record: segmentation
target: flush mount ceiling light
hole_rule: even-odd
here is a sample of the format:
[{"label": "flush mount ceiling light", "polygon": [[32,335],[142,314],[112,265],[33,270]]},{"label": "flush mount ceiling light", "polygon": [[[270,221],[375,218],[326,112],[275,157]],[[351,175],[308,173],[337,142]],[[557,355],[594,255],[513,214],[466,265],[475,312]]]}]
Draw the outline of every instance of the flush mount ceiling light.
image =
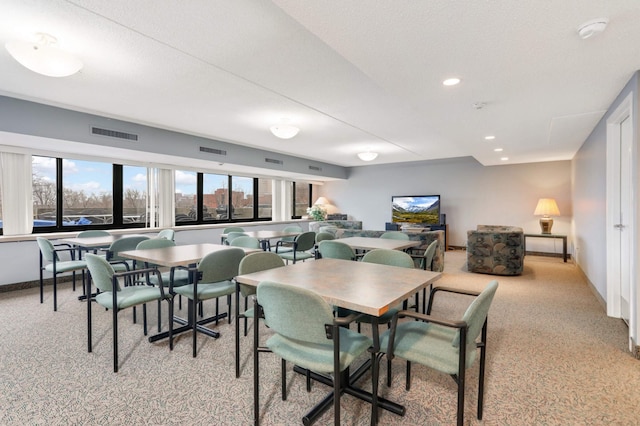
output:
[{"label": "flush mount ceiling light", "polygon": [[46,76],[55,77],[64,77],[72,75],[76,73],[83,67],[83,63],[78,59],[72,55],[59,49],[56,45],[58,40],[49,34],[43,33],[37,33],[38,42],[10,41],[5,44],[5,47],[12,57],[22,65],[32,71]]},{"label": "flush mount ceiling light", "polygon": [[378,155],[379,154],[374,152],[368,151],[364,152],[362,152],[357,154],[358,157],[363,161],[372,161],[377,158]]},{"label": "flush mount ceiling light", "polygon": [[484,139],[489,141],[490,140],[495,140],[495,136],[491,135],[488,135],[484,137]]},{"label": "flush mount ceiling light", "polygon": [[283,119],[282,123],[274,125],[270,127],[270,131],[277,137],[283,139],[289,139],[295,137],[298,133],[300,129],[294,126],[288,124],[288,120]]},{"label": "flush mount ceiling light", "polygon": [[587,21],[577,28],[578,35],[583,39],[587,39],[604,31],[608,23],[608,18],[599,18],[593,20]]},{"label": "flush mount ceiling light", "polygon": [[445,79],[442,83],[443,85],[448,86],[453,86],[458,84],[462,81],[458,78],[453,77],[455,78],[451,78]]}]

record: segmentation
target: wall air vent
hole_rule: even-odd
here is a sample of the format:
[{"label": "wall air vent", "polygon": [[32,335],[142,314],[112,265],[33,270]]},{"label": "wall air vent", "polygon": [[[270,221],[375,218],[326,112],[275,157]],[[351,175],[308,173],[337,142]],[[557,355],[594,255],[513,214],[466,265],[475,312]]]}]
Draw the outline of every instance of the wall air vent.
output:
[{"label": "wall air vent", "polygon": [[201,145],[200,150],[202,152],[204,152],[213,154],[226,156],[228,151],[224,150],[206,147],[202,147]]},{"label": "wall air vent", "polygon": [[282,160],[267,158],[265,158],[265,162],[275,164],[283,165],[283,161]]},{"label": "wall air vent", "polygon": [[95,127],[91,127],[91,134],[97,135],[127,140],[138,141],[138,135],[129,133],[112,130]]},{"label": "wall air vent", "polygon": [[308,166],[310,170],[317,171],[319,172],[322,171],[322,168],[318,166],[308,165],[310,166]]}]

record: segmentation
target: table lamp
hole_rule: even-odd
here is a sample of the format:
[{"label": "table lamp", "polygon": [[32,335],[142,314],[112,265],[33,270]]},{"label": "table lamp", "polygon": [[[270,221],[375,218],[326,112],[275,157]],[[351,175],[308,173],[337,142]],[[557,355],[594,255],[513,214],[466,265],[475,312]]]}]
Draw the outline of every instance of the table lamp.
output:
[{"label": "table lamp", "polygon": [[551,230],[553,225],[553,219],[549,216],[559,216],[560,214],[557,204],[555,199],[549,198],[541,198],[538,202],[535,210],[533,215],[542,216],[540,220],[541,234],[551,234]]}]

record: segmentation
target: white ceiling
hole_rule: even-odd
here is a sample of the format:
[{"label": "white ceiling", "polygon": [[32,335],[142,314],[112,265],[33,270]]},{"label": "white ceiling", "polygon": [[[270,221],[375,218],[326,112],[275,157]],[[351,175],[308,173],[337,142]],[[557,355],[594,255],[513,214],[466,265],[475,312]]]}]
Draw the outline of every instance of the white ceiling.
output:
[{"label": "white ceiling", "polygon": [[[31,40],[38,31],[57,36],[61,48],[78,56],[85,63],[82,72],[67,78],[43,77],[22,67],[0,48],[0,94],[31,100],[340,165],[350,166],[472,156],[485,165],[507,164],[571,159],[613,100],[640,65],[640,0],[493,0],[489,1],[465,0],[314,0],[188,0],[1,0],[0,5],[0,41]],[[585,41],[578,37],[576,28],[585,21],[602,17],[610,19],[606,32]],[[276,139],[267,129],[285,116],[302,131],[291,140]],[[355,154],[370,149],[381,154],[371,163],[363,163]],[[461,85],[445,88],[440,82],[450,76],[461,77]],[[489,134],[497,136],[493,142],[483,140]]]}]

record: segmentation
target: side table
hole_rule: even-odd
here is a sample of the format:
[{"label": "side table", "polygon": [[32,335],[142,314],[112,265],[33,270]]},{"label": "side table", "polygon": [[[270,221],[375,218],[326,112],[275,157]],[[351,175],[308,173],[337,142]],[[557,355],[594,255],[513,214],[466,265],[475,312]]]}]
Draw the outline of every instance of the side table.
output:
[{"label": "side table", "polygon": [[536,238],[543,238],[562,239],[563,243],[563,257],[565,264],[567,261],[567,235],[557,234],[524,234],[524,251],[526,256],[526,245],[527,237]]}]

